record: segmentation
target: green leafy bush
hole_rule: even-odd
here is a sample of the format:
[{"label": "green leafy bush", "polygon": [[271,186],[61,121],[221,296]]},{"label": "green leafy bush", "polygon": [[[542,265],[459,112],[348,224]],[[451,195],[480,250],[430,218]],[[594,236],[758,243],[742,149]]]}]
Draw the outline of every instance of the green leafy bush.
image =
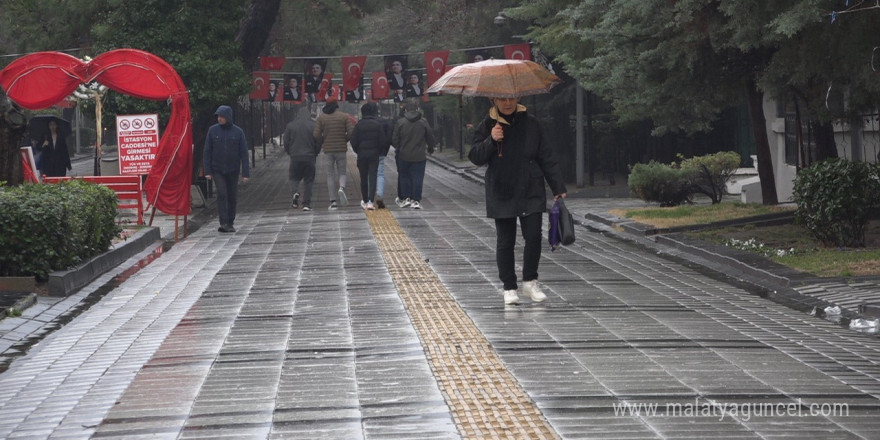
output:
[{"label": "green leafy bush", "polygon": [[121,230],[115,221],[117,202],[115,193],[107,188],[76,179],[58,184],[25,185],[0,188],[0,276],[34,276],[44,279],[51,271],[69,268],[108,249]]},{"label": "green leafy bush", "polygon": [[656,202],[663,206],[676,206],[686,202],[690,202],[693,193],[689,176],[687,171],[657,162],[653,161],[647,164],[636,164],[631,168],[628,183],[629,190],[638,197],[648,202]]},{"label": "green leafy bush", "polygon": [[727,192],[726,185],[741,163],[741,157],[737,152],[728,151],[685,159],[680,156],[680,168],[688,172],[694,191],[709,196],[713,204],[720,203]]},{"label": "green leafy bush", "polygon": [[870,211],[877,206],[880,195],[880,183],[877,165],[840,159],[832,159],[817,163],[809,168],[800,171],[794,183],[794,193],[793,198],[797,205],[796,217],[824,246],[861,247],[865,245],[865,227],[869,219]]}]

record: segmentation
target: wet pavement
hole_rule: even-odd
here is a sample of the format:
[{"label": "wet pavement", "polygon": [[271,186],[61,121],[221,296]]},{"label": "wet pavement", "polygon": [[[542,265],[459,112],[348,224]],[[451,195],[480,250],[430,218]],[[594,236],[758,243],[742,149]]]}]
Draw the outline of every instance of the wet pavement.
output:
[{"label": "wet pavement", "polygon": [[[219,234],[213,220],[108,291],[99,294],[119,273],[108,273],[65,301],[71,304],[32,307],[70,309],[90,296],[100,298],[59,326],[60,312],[22,316],[35,329],[51,327],[0,376],[0,437],[5,438],[477,438],[877,438],[880,417],[880,340],[761,297],[752,288],[758,281],[712,273],[644,240],[623,240],[601,227],[579,230],[577,243],[554,252],[545,249],[540,272],[547,302],[504,307],[495,268],[493,223],[486,218],[478,172],[456,164],[428,164],[422,211],[396,208],[366,215],[357,205],[327,211],[327,192],[320,166],[312,212],[288,209],[287,158],[258,162],[252,181],[243,186],[236,234]],[[573,196],[567,204],[578,218],[615,200]],[[24,340],[37,329],[4,330],[0,332],[7,340]],[[394,197],[394,162],[389,159],[386,201]],[[349,199],[357,201],[356,172],[349,172]]]}]

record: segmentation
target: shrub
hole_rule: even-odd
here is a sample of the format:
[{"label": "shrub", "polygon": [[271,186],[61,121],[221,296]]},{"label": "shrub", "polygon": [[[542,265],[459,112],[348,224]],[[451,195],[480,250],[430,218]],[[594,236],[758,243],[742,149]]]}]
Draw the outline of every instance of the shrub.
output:
[{"label": "shrub", "polygon": [[794,183],[794,193],[793,198],[797,205],[796,217],[824,246],[861,247],[865,245],[865,227],[869,219],[870,210],[878,205],[878,194],[880,194],[880,184],[877,165],[840,159],[832,159],[816,163],[809,168],[800,171]]},{"label": "shrub", "polygon": [[83,181],[72,180],[58,184],[42,184],[0,188],[0,276],[25,276],[32,275],[44,279],[51,271],[69,268],[84,260],[107,250],[120,229],[115,221],[116,211],[116,196],[110,189]]},{"label": "shrub", "polygon": [[728,151],[685,159],[680,156],[681,160],[680,167],[688,172],[693,186],[693,191],[709,196],[713,204],[720,203],[727,192],[726,184],[739,166],[741,162],[741,156],[735,152]]},{"label": "shrub", "polygon": [[647,164],[637,164],[631,167],[628,183],[629,190],[638,197],[648,202],[656,202],[663,206],[676,206],[686,202],[690,202],[692,192],[690,180],[686,171],[653,161]]}]

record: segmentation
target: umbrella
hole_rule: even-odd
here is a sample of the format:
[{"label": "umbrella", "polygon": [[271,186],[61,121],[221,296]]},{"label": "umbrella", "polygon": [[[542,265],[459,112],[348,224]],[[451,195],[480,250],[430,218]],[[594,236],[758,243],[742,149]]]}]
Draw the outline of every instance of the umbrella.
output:
[{"label": "umbrella", "polygon": [[428,88],[427,93],[444,93],[471,96],[506,98],[513,98],[544,93],[548,92],[554,86],[562,82],[558,77],[540,65],[532,61],[524,60],[499,60],[492,59],[484,61],[459,65],[453,68]]},{"label": "umbrella", "polygon": [[31,118],[28,123],[28,135],[33,141],[37,142],[49,133],[49,122],[54,120],[57,124],[59,134],[66,139],[71,133],[71,122],[53,115],[38,115]]}]

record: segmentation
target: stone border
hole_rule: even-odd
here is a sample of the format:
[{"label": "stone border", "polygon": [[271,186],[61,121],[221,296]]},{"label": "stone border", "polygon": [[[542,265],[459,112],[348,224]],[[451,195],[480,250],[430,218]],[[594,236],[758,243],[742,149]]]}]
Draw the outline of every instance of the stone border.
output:
[{"label": "stone border", "polygon": [[48,296],[66,296],[83,287],[98,277],[154,243],[161,240],[159,227],[146,227],[139,230],[128,239],[112,246],[109,250],[70,270],[53,272],[49,274],[48,285]]}]

